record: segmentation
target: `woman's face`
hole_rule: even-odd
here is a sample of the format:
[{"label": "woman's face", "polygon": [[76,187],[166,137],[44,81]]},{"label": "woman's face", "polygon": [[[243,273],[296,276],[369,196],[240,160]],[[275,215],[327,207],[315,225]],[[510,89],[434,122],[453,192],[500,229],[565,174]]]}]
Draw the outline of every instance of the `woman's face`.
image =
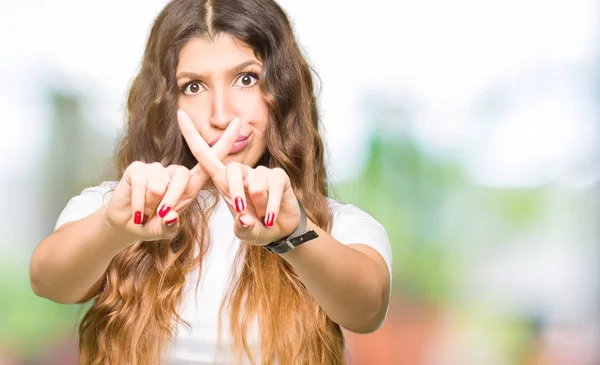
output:
[{"label": "woman's face", "polygon": [[265,132],[269,119],[269,111],[258,84],[258,78],[262,69],[262,64],[254,55],[253,48],[225,33],[221,33],[212,43],[202,38],[195,38],[187,42],[181,50],[176,71],[176,79],[179,90],[178,101],[178,108],[183,110],[190,116],[203,139],[211,146],[218,140],[231,121],[238,116],[241,120],[241,127],[239,139],[223,162],[238,162],[254,167],[266,148]]}]

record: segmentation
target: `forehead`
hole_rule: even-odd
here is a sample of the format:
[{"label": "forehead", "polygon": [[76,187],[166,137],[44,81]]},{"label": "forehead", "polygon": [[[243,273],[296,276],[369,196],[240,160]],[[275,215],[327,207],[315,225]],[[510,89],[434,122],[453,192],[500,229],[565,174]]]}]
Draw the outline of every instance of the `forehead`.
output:
[{"label": "forehead", "polygon": [[211,42],[203,37],[194,38],[185,43],[179,54],[179,62],[177,66],[177,72],[185,71],[206,72],[217,72],[227,70],[243,62],[252,60],[259,61],[254,54],[253,50],[250,46],[226,33],[220,33]]}]

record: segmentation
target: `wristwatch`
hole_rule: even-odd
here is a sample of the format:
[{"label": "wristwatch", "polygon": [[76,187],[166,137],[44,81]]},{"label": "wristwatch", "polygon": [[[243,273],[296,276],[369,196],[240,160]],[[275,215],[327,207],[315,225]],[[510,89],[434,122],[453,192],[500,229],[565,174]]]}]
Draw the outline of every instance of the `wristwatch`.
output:
[{"label": "wristwatch", "polygon": [[302,204],[298,201],[299,206],[301,214],[300,221],[298,226],[294,232],[290,235],[278,241],[269,244],[264,246],[267,250],[273,253],[282,254],[287,252],[302,244],[318,237],[318,234],[314,230],[306,231],[307,224],[307,220],[306,213]]}]

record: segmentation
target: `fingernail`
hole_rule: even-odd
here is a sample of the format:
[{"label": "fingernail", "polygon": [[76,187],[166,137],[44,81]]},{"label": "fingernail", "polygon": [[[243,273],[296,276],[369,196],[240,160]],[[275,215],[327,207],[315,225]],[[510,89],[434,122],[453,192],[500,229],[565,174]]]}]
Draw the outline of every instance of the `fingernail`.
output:
[{"label": "fingernail", "polygon": [[243,227],[245,228],[249,228],[249,225],[244,222],[240,216],[239,220]]},{"label": "fingernail", "polygon": [[174,218],[168,221],[165,222],[167,223],[165,223],[167,227],[169,227],[173,225],[175,225],[173,224],[177,221],[177,217],[175,218]]},{"label": "fingernail", "polygon": [[144,214],[142,218],[142,222],[141,223],[142,225],[147,223],[147,222],[149,218],[149,216]]},{"label": "fingernail", "polygon": [[142,223],[142,215],[141,211],[136,211],[134,215],[134,224],[139,225]]},{"label": "fingernail", "polygon": [[159,211],[158,214],[160,218],[164,218],[169,212],[171,209],[171,207],[167,205],[163,205]]},{"label": "fingernail", "polygon": [[245,209],[245,205],[243,200],[241,197],[237,197],[235,200],[235,207],[237,212],[240,213],[244,211]]},{"label": "fingernail", "polygon": [[270,212],[267,215],[265,224],[266,224],[267,227],[272,227],[274,223],[274,213]]}]

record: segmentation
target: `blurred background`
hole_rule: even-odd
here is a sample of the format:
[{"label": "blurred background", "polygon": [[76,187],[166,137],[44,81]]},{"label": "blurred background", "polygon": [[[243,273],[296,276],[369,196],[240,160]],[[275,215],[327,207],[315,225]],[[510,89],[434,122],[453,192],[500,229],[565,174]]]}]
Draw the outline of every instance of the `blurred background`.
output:
[{"label": "blurred background", "polygon": [[[387,321],[376,333],[364,335],[347,334],[349,364],[460,365],[600,365],[600,251],[598,246],[600,201],[600,2],[591,0],[425,0],[323,2],[280,0],[291,17],[307,58],[321,77],[319,95],[329,159],[332,197],[358,205],[385,225],[394,249],[393,294]],[[86,187],[114,177],[112,154],[122,130],[126,91],[137,70],[150,26],[165,0],[143,0],[89,2],[70,0],[1,0],[0,5],[0,175],[0,197],[6,214],[0,222],[0,361],[0,365],[77,364],[76,322],[87,308],[56,304],[34,296],[28,282],[29,257],[40,240],[50,233],[66,201]]]}]

